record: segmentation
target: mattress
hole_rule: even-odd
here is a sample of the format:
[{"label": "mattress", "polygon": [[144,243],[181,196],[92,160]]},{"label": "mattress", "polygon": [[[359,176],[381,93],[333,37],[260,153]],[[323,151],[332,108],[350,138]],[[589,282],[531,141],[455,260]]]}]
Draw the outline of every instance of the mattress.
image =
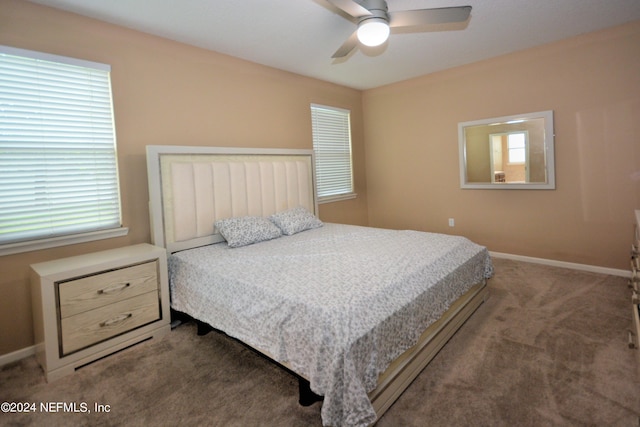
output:
[{"label": "mattress", "polygon": [[309,380],[312,391],[323,396],[322,419],[324,425],[366,425],[375,421],[375,413],[367,394],[376,387],[378,375],[398,356],[416,343],[421,333],[441,316],[453,302],[474,285],[490,277],[493,271],[489,251],[463,237],[406,230],[391,230],[326,223],[322,227],[239,248],[230,248],[224,242],[176,253],[169,257],[171,304],[173,309],[186,313],[267,354]]}]

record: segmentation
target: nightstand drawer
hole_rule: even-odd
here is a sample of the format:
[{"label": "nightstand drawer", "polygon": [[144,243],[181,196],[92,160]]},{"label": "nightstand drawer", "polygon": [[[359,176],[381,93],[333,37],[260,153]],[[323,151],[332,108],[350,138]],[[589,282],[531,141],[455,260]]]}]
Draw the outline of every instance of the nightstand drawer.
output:
[{"label": "nightstand drawer", "polygon": [[119,301],[120,301],[158,289],[158,270],[157,261],[145,263],[122,268],[116,270],[104,272],[73,280],[60,283],[59,288],[60,315],[62,319]]},{"label": "nightstand drawer", "polygon": [[65,355],[128,331],[156,320],[160,319],[160,305],[157,291],[153,291],[70,317],[61,320],[61,353]]}]

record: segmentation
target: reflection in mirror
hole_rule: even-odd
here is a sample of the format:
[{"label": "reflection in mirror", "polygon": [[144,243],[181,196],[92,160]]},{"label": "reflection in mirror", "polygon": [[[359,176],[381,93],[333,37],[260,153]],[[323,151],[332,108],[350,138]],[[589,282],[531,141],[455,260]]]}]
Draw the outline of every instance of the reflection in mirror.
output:
[{"label": "reflection in mirror", "polygon": [[502,189],[555,189],[554,156],[553,111],[539,112],[459,123],[458,127],[459,133],[460,167],[461,188]]}]

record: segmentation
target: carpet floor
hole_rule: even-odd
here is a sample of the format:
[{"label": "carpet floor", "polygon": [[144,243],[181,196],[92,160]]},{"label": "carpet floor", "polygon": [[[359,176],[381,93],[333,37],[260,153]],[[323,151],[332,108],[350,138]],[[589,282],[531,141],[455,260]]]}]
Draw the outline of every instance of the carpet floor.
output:
[{"label": "carpet floor", "polygon": [[[640,350],[628,348],[627,333],[631,326],[630,292],[625,278],[494,258],[495,276],[489,281],[489,297],[378,422],[377,426],[640,426]],[[161,339],[147,341],[100,360],[78,370],[74,374],[47,384],[34,356],[0,368],[0,401],[35,404],[35,411],[16,413],[0,413],[0,426],[61,426],[80,425],[103,426],[320,426],[320,402],[306,408],[297,404],[298,383],[294,376],[224,335],[215,332],[202,337],[196,336],[195,325],[188,322]],[[75,412],[65,411],[62,403],[75,404]],[[41,403],[59,411],[43,411]]]}]

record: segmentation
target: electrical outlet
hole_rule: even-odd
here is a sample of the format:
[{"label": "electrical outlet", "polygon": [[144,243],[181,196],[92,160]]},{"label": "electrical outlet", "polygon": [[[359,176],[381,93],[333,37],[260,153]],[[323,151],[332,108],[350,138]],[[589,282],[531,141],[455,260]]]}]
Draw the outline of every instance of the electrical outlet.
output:
[{"label": "electrical outlet", "polygon": [[449,217],[448,222],[449,227],[454,227],[455,225],[455,223],[454,218],[450,218]]}]

